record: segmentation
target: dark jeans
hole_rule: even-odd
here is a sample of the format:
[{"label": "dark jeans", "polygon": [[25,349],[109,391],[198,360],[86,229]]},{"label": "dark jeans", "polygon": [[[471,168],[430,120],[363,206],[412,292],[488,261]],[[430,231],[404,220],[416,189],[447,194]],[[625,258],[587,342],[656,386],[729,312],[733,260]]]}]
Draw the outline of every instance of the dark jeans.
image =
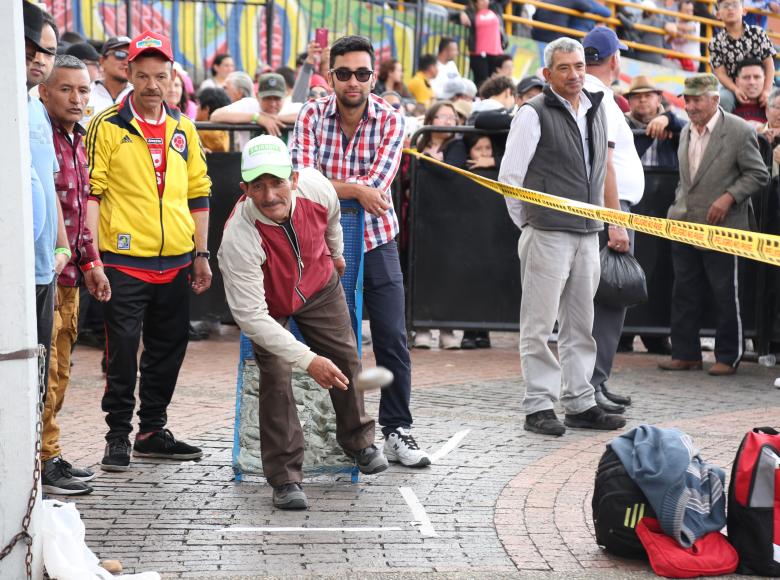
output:
[{"label": "dark jeans", "polygon": [[[312,351],[331,360],[349,379],[349,390],[343,391],[332,387],[329,392],[336,416],[337,440],[343,449],[353,455],[374,443],[375,422],[365,414],[362,392],[355,389],[353,379],[359,370],[356,341],[343,288],[335,272],[326,286],[306,302],[293,316],[300,331]],[[304,458],[304,437],[293,394],[291,365],[272,353],[254,343],[253,348],[260,373],[259,403],[261,451],[264,475],[271,486],[302,481],[302,466]],[[281,325],[288,327],[289,317],[276,319]]]},{"label": "dark jeans", "polygon": [[54,306],[56,291],[56,275],[50,284],[42,285],[36,285],[36,308],[37,338],[38,344],[42,345],[46,348],[45,363],[44,386],[44,401],[48,389],[50,357],[54,319]]},{"label": "dark jeans", "polygon": [[376,364],[388,368],[394,375],[394,383],[381,391],[379,414],[378,418],[384,435],[387,435],[398,427],[409,428],[413,421],[409,406],[411,397],[411,362],[408,348],[405,321],[405,301],[402,277],[396,242],[392,241],[373,249],[364,255],[364,302],[370,318],[370,325]]},{"label": "dark jeans", "polygon": [[142,334],[144,348],[140,361],[141,377],[139,387],[140,406],[138,414],[140,420],[139,433],[153,432],[165,427],[167,420],[167,408],[171,400],[188,343],[189,307],[188,268],[181,269],[174,280],[167,284],[151,284],[125,274],[114,268],[106,268],[106,274],[111,285],[112,297],[104,306],[107,358],[106,388],[102,401],[102,410],[107,413],[106,419],[109,429],[106,439],[127,437],[132,431],[132,416],[135,406],[135,389],[138,368],[137,359],[139,344]]},{"label": "dark jeans", "polygon": [[503,55],[490,55],[482,56],[472,54],[470,57],[470,65],[474,78],[475,85],[479,88],[482,83],[490,77],[498,66]]},{"label": "dark jeans", "polygon": [[701,250],[686,244],[672,242],[672,255],[675,278],[673,287],[671,325],[672,359],[698,361],[702,359],[699,335],[705,303],[703,297],[709,294],[715,307],[717,319],[715,343],[715,357],[718,362],[737,367],[742,357],[744,346],[739,300],[738,269],[739,261],[736,256],[711,251]]}]

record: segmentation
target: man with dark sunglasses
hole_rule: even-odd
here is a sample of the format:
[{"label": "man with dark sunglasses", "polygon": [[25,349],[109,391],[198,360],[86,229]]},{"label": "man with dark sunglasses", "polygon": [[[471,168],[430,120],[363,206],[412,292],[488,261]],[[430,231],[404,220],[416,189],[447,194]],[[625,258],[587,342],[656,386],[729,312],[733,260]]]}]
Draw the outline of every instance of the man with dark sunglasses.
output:
[{"label": "man with dark sunglasses", "polygon": [[410,409],[411,387],[411,362],[407,344],[403,282],[395,238],[399,230],[398,222],[392,203],[390,188],[400,164],[404,127],[404,118],[382,99],[371,93],[376,81],[373,70],[374,52],[369,40],[360,36],[345,36],[331,46],[328,79],[334,91],[330,98],[307,102],[299,113],[290,145],[295,171],[312,167],[329,177],[340,199],[356,199],[365,210],[364,299],[369,316],[376,364],[392,370],[394,382],[381,392],[379,418],[385,440],[384,452],[388,460],[412,467],[422,467],[430,464],[430,458],[417,444],[411,433],[412,417]]},{"label": "man with dark sunglasses", "polygon": [[99,61],[103,73],[103,78],[95,81],[92,85],[89,102],[85,110],[85,115],[80,124],[86,126],[90,119],[109,107],[122,101],[133,89],[128,79],[128,54],[130,42],[130,38],[125,36],[111,37],[104,43],[102,54]]}]

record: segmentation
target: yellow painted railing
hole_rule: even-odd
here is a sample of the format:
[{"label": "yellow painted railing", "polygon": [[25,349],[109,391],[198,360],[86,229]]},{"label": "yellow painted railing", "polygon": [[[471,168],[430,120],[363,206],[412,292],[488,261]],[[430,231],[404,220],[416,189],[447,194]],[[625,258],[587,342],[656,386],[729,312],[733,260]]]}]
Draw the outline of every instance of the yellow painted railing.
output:
[{"label": "yellow painted railing", "polygon": [[[705,48],[705,56],[691,55],[668,49],[631,41],[623,40],[626,45],[635,50],[659,54],[674,59],[687,59],[705,63],[706,69],[710,71],[709,58],[709,43],[713,36],[713,29],[724,27],[721,22],[713,18],[689,15],[659,7],[648,7],[629,0],[603,0],[604,4],[612,9],[612,17],[605,17],[555,5],[541,0],[513,0],[507,5],[504,18],[507,29],[507,34],[511,34],[512,24],[520,24],[533,28],[549,30],[573,37],[583,37],[586,33],[578,30],[516,16],[513,13],[513,4],[529,4],[538,8],[590,20],[614,28],[618,27],[622,24],[615,16],[618,7],[626,7],[645,12],[671,16],[679,20],[701,23],[704,32],[701,36],[685,34],[677,35],[682,38],[704,44]],[[667,32],[661,28],[635,22],[634,28],[639,31],[667,36]],[[429,0],[429,2],[452,10],[462,11],[465,6],[446,0]],[[779,14],[750,7],[745,10],[751,13],[780,19]],[[780,40],[780,33],[767,31],[768,36],[775,41]],[[714,5],[718,0],[695,0],[699,2]]]}]

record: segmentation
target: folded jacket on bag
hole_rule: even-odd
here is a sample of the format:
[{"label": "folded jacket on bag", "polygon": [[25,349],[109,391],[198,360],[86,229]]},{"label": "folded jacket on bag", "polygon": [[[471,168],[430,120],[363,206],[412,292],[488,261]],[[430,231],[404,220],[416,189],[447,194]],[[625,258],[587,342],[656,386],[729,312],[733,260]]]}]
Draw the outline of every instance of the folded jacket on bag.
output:
[{"label": "folded jacket on bag", "polygon": [[684,547],[691,547],[697,539],[710,532],[722,529],[726,522],[724,485],[725,473],[721,468],[703,461],[689,436],[676,429],[664,429],[647,425],[642,425],[615,438],[609,444],[621,460],[629,475],[637,484],[653,507],[663,531]]},{"label": "folded jacket on bag", "polygon": [[658,521],[652,518],[644,518],[636,525],[636,532],[646,551],[653,571],[658,575],[670,578],[692,578],[700,576],[714,576],[734,573],[738,563],[738,555],[726,538],[718,531],[708,533],[697,540],[692,547],[685,548],[679,545],[675,540],[664,533]]}]

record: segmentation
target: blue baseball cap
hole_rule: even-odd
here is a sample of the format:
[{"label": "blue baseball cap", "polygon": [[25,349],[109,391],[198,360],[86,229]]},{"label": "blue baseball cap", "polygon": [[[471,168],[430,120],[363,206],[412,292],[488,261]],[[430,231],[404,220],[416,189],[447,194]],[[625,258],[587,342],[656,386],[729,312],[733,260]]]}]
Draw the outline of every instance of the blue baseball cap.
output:
[{"label": "blue baseball cap", "polygon": [[615,32],[607,27],[599,26],[592,29],[584,38],[582,42],[587,63],[592,63],[601,61],[609,57],[619,50],[628,50],[627,46],[619,40]]}]

